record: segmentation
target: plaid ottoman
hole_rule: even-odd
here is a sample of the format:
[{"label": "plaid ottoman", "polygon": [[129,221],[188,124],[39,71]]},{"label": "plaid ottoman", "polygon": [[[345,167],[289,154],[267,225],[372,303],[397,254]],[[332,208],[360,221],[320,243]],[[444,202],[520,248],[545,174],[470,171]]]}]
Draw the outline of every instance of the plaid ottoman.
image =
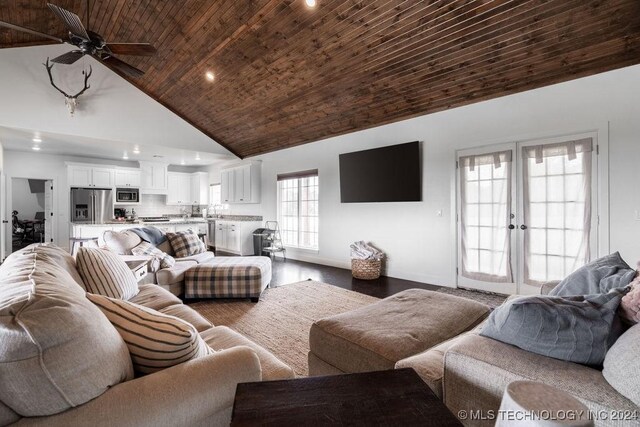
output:
[{"label": "plaid ottoman", "polygon": [[272,271],[270,258],[261,256],[253,257],[216,257],[210,261],[193,267],[186,271],[184,275],[185,287],[185,298],[249,298],[253,301],[257,301],[261,293],[270,284]]}]

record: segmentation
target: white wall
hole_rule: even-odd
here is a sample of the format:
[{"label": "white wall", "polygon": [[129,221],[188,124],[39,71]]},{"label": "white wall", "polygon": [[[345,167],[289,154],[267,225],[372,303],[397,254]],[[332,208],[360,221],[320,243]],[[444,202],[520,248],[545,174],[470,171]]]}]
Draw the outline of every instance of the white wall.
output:
[{"label": "white wall", "polygon": [[[320,249],[318,253],[288,254],[301,259],[347,267],[349,260],[349,243],[362,239],[371,241],[388,254],[388,276],[451,286],[455,284],[455,200],[454,196],[455,150],[463,148],[594,130],[606,135],[609,121],[610,166],[610,250],[618,250],[632,266],[640,257],[640,244],[636,243],[640,232],[640,221],[635,219],[635,211],[640,209],[640,194],[637,170],[640,158],[640,66],[628,68],[429,115],[256,157],[262,161],[262,203],[258,205],[232,205],[232,210],[263,215],[265,220],[276,218],[276,174],[318,168],[320,178]],[[423,140],[423,202],[416,203],[341,204],[339,196],[338,154],[342,153],[405,142]],[[214,182],[220,180],[212,172],[210,180]],[[440,209],[444,214],[440,217],[435,214]]]},{"label": "white wall", "polygon": [[34,220],[36,212],[44,212],[44,192],[40,193],[32,193],[30,188],[28,179],[18,178],[14,178],[11,185],[12,189],[12,210],[18,210],[18,218],[22,220]]}]

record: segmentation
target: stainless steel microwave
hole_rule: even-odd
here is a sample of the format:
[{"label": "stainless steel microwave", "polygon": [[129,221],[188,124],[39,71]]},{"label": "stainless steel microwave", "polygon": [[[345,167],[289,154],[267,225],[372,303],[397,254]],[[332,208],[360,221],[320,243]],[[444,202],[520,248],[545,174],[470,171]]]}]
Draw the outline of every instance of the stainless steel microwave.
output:
[{"label": "stainless steel microwave", "polygon": [[140,199],[139,198],[139,189],[127,188],[116,188],[116,203],[139,203]]}]

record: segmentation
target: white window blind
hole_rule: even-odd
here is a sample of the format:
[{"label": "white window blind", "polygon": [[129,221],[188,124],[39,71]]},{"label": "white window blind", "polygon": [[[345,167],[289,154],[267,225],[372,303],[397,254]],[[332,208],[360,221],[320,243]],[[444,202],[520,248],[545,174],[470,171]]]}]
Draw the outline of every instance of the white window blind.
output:
[{"label": "white window blind", "polygon": [[461,275],[471,279],[492,282],[512,282],[511,251],[509,229],[511,210],[511,184],[512,150],[492,153],[461,157],[459,161],[461,206]]},{"label": "white window blind", "polygon": [[524,234],[524,280],[526,284],[539,285],[560,280],[589,261],[591,224],[592,139],[588,138],[575,141],[523,147],[523,181],[524,223],[527,228]]},{"label": "white window blind", "polygon": [[319,201],[319,183],[317,170],[301,172],[278,175],[278,219],[281,231],[283,243],[286,246],[318,250]]}]

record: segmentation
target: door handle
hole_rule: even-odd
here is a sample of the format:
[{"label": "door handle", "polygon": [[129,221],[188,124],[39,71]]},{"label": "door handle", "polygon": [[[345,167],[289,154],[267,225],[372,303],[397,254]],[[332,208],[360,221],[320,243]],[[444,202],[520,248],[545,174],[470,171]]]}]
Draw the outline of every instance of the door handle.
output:
[{"label": "door handle", "polygon": [[508,229],[512,230],[516,228],[515,227],[513,224],[509,224]]},{"label": "door handle", "polygon": [[522,230],[526,230],[527,228],[527,226],[523,224],[523,225],[520,226],[521,231]]},{"label": "door handle", "polygon": [[3,224],[7,224],[9,222],[7,220],[3,220],[2,222]]}]

